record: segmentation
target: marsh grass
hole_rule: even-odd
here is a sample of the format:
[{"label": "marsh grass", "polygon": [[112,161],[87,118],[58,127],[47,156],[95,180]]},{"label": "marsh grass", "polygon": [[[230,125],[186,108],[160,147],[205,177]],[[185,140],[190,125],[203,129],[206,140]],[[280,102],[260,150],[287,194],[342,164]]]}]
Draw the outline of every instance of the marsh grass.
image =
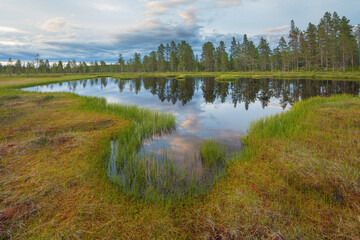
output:
[{"label": "marsh grass", "polygon": [[115,115],[124,119],[132,122],[131,126],[112,137],[117,140],[112,144],[117,144],[116,148],[117,149],[116,165],[119,177],[110,176],[115,182],[119,183],[124,187],[125,191],[132,195],[142,197],[149,200],[165,200],[170,201],[177,200],[185,196],[204,192],[207,186],[202,186],[202,182],[193,173],[181,168],[175,164],[172,156],[164,149],[161,160],[151,155],[142,156],[139,152],[142,142],[146,138],[166,132],[170,132],[176,128],[176,120],[174,115],[128,105],[107,104],[105,99],[86,97],[83,104],[80,108],[83,110],[104,112],[108,114]]},{"label": "marsh grass", "polygon": [[[0,114],[0,175],[0,239],[207,239],[359,239],[360,193],[359,161],[360,157],[360,97],[342,96],[311,99],[298,103],[287,113],[264,119],[252,125],[247,137],[243,138],[244,150],[227,165],[223,176],[206,195],[193,196],[169,203],[145,201],[128,195],[116,184],[109,181],[106,172],[106,164],[111,156],[110,142],[122,131],[139,126],[133,121],[126,121],[117,116],[127,116],[134,119],[140,114],[136,111],[123,112],[110,108],[100,109],[102,99],[90,99],[63,93],[54,93],[55,98],[48,102],[36,103],[47,94],[19,92],[12,87],[0,88],[1,109]],[[43,80],[12,79],[14,85],[19,80],[31,85]],[[18,99],[5,100],[8,95],[19,95]],[[116,146],[121,147],[120,141]]]},{"label": "marsh grass", "polygon": [[204,165],[208,167],[224,166],[227,160],[228,156],[228,152],[226,146],[220,143],[216,143],[215,139],[211,139],[203,140],[202,140],[199,152],[200,150],[201,159]]},{"label": "marsh grass", "polygon": [[[351,200],[345,198],[344,196],[356,195],[360,193],[360,187],[359,183],[360,177],[358,170],[359,159],[354,152],[356,148],[356,143],[347,142],[343,139],[347,137],[351,139],[359,135],[359,129],[358,121],[356,116],[360,117],[354,111],[358,97],[351,97],[344,95],[339,95],[328,98],[315,97],[303,102],[298,103],[288,112],[279,114],[261,119],[251,124],[248,135],[242,141],[247,147],[241,154],[241,159],[255,159],[259,157],[257,147],[263,144],[263,142],[273,139],[282,139],[291,143],[287,148],[294,148],[299,150],[288,157],[281,160],[284,164],[281,168],[286,177],[288,183],[301,191],[307,192],[322,199],[326,202],[335,203],[350,204]],[[308,146],[316,144],[306,149],[293,142],[297,139],[311,139],[305,141]],[[348,111],[356,118],[352,120],[345,120],[344,111]],[[333,148],[339,148],[343,149],[344,153],[337,153]],[[322,110],[314,111],[314,106],[323,106]],[[325,113],[329,118],[327,119],[319,115],[320,111]],[[295,160],[297,157],[303,160],[300,162]],[[316,140],[313,138],[317,136]]]}]

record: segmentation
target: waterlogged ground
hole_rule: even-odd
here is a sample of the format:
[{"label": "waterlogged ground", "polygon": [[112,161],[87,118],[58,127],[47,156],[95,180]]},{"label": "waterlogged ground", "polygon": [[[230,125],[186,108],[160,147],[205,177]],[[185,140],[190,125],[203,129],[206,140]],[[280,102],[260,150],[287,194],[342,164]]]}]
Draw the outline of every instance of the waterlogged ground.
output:
[{"label": "waterlogged ground", "polygon": [[[112,112],[112,106],[107,108],[99,99],[88,100],[74,95],[58,93],[44,94],[1,88],[0,96],[0,239],[201,239],[359,239],[360,193],[359,169],[360,153],[360,97],[340,96],[329,98],[317,98],[303,102],[279,119],[285,127],[279,129],[275,118],[265,123],[258,122],[246,138],[247,149],[239,158],[227,165],[226,173],[207,194],[164,204],[144,201],[124,194],[123,189],[108,181],[103,160],[110,158],[110,138],[119,132],[127,131],[132,126],[131,121],[122,111]],[[354,83],[298,81],[310,88],[299,85],[297,92],[302,92],[302,99],[307,98],[309,92],[319,95],[329,95],[344,92],[359,94],[358,85]],[[47,81],[41,78],[31,79],[12,79],[12,85],[31,84]],[[67,79],[78,77],[69,75]],[[115,107],[119,110],[125,107]],[[55,79],[67,80],[60,77]]]},{"label": "waterlogged ground", "polygon": [[[169,133],[153,136],[143,142],[140,152],[141,157],[152,157],[161,162],[165,158],[169,158],[179,167],[200,177],[205,184],[211,182],[221,169],[217,169],[205,167],[200,156],[199,151],[202,139],[214,138],[217,142],[225,145],[230,154],[236,152],[241,149],[240,137],[245,134],[251,122],[259,118],[288,110],[295,102],[315,96],[328,96],[345,93],[359,95],[360,84],[353,82],[306,80],[241,79],[230,83],[220,83],[211,78],[190,78],[179,81],[174,79],[158,78],[148,78],[128,80],[124,80],[109,78],[97,78],[28,88],[25,90],[47,92],[71,92],[86,96],[104,97],[110,103],[132,104],[175,114],[178,121],[177,129]],[[108,171],[112,177],[120,174],[116,169],[116,160],[117,144],[112,142],[112,153]]]}]

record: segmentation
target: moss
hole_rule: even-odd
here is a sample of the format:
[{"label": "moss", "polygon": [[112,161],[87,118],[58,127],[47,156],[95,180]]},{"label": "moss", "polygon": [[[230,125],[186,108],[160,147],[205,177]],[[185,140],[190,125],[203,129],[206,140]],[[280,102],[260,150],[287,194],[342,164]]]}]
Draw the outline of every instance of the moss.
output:
[{"label": "moss", "polygon": [[[1,80],[0,97],[4,104],[0,106],[0,119],[12,119],[0,125],[0,196],[1,238],[28,239],[75,238],[93,239],[97,238],[168,239],[217,239],[221,238],[236,239],[262,238],[307,239],[360,239],[359,226],[360,140],[360,97],[340,96],[328,98],[314,98],[298,103],[287,113],[266,118],[252,124],[249,134],[242,140],[246,147],[240,155],[227,164],[225,176],[219,180],[212,190],[204,195],[188,197],[180,201],[168,202],[150,202],[125,194],[122,188],[110,182],[106,174],[106,162],[110,155],[110,139],[134,127],[133,120],[135,110],[127,111],[100,108],[102,100],[61,93],[51,93],[55,97],[44,104],[38,104],[35,100],[43,98],[44,94],[22,92],[14,89],[19,86],[34,85],[48,81],[69,81],[73,76],[32,79],[20,78]],[[13,99],[12,94],[21,97]],[[96,100],[101,103],[92,106]]]}]

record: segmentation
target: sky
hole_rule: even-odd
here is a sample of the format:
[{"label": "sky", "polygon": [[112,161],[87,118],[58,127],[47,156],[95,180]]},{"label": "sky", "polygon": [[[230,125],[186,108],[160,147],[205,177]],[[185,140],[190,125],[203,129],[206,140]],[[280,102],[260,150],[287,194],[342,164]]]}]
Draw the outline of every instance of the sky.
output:
[{"label": "sky", "polygon": [[5,62],[10,58],[32,61],[37,53],[43,58],[52,61],[74,59],[81,61],[105,60],[107,62],[115,62],[120,52],[126,59],[130,57],[136,52],[140,52],[142,56],[157,48],[160,43],[166,44],[172,41],[178,42],[184,39],[191,44],[196,54],[201,54],[201,45],[207,41],[212,41],[216,46],[222,39],[229,49],[231,39],[234,35],[237,40],[241,40],[244,33],[256,43],[261,36],[265,36],[272,46],[276,46],[280,36],[288,36],[290,21],[294,20],[297,27],[305,31],[309,22],[317,24],[326,11],[332,12],[336,11],[340,16],[346,16],[352,25],[360,24],[360,0],[304,0],[300,1],[280,0],[170,0],[166,1],[158,0],[133,0],[129,1],[121,0],[31,0],[0,0],[0,62]]}]

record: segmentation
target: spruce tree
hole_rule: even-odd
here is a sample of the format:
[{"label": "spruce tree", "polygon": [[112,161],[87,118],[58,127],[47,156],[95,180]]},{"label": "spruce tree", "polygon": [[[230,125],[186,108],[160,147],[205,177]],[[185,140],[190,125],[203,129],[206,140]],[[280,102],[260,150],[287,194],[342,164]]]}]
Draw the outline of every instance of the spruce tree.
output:
[{"label": "spruce tree", "polygon": [[202,56],[201,62],[202,60],[203,66],[205,71],[210,72],[214,70],[214,53],[215,49],[213,44],[210,42],[208,42],[204,44],[202,48],[202,53],[201,58]]}]

